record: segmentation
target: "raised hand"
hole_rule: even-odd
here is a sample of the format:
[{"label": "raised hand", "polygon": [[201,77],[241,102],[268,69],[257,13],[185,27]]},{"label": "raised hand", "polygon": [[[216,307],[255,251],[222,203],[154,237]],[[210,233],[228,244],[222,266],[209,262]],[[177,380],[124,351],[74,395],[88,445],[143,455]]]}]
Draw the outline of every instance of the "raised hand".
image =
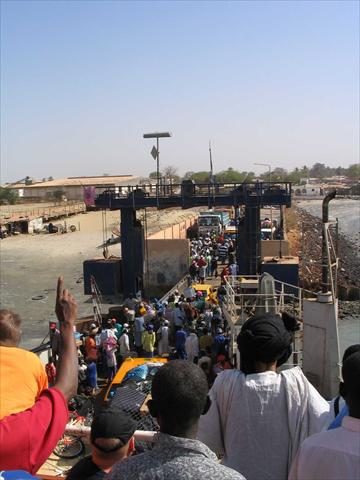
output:
[{"label": "raised hand", "polygon": [[57,292],[56,299],[55,312],[60,323],[61,324],[69,324],[73,325],[76,319],[77,315],[77,304],[74,298],[68,289],[64,289],[64,280],[62,276],[59,276],[57,284]]}]

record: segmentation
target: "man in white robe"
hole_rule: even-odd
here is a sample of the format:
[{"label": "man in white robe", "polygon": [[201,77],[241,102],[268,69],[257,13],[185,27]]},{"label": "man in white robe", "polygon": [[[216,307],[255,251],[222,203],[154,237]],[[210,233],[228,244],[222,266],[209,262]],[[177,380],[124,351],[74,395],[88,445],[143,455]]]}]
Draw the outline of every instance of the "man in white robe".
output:
[{"label": "man in white robe", "polygon": [[297,454],[289,476],[289,480],[310,480],[315,479],[338,480],[351,480],[360,478],[360,352],[356,352],[346,358],[342,367],[343,382],[339,385],[341,394],[345,399],[349,410],[349,415],[344,417],[340,427],[328,431],[324,431],[312,436],[304,441]]},{"label": "man in white robe", "polygon": [[321,430],[327,422],[329,409],[329,405],[308,381],[298,367],[277,373],[276,368],[286,361],[291,353],[292,335],[286,329],[280,315],[266,314],[260,317],[249,319],[244,325],[238,337],[238,345],[240,350],[242,371],[234,370],[225,371],[218,376],[210,392],[212,404],[208,413],[200,419],[198,438],[216,452],[223,455],[222,463],[240,472],[249,480],[286,480],[290,469],[291,463],[302,441],[308,436]]},{"label": "man in white robe", "polygon": [[168,320],[164,320],[163,325],[161,325],[157,332],[159,334],[158,349],[158,354],[161,356],[169,353],[169,324]]},{"label": "man in white robe", "polygon": [[197,336],[195,330],[190,330],[190,335],[186,338],[185,345],[185,349],[188,361],[193,362],[195,358],[198,358],[199,354],[199,341]]}]

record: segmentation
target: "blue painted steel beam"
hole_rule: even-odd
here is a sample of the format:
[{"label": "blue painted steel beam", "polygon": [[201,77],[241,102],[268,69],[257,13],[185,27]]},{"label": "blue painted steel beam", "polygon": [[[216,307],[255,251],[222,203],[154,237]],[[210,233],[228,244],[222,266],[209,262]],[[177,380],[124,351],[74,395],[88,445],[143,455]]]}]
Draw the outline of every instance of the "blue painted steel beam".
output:
[{"label": "blue painted steel beam", "polygon": [[205,206],[209,208],[217,206],[235,206],[245,205],[245,216],[243,224],[239,226],[239,231],[237,247],[237,258],[241,273],[246,274],[257,274],[260,261],[260,209],[266,205],[277,206],[291,207],[291,183],[268,183],[263,182],[236,184],[196,184],[186,180],[182,184],[174,185],[163,185],[148,187],[135,186],[121,187],[121,194],[116,188],[109,188],[96,197],[95,203],[97,207],[115,210],[121,210],[121,233],[123,286],[125,295],[143,288],[144,262],[144,233],[140,222],[136,220],[136,210],[151,207],[162,209],[174,207],[180,207],[184,209],[201,206]]},{"label": "blue painted steel beam", "polygon": [[159,188],[159,195],[150,194],[145,190],[133,186],[125,187],[127,191],[125,194],[119,194],[113,189],[109,189],[97,196],[95,203],[96,207],[114,209],[130,208],[134,210],[150,207],[156,207],[160,209],[164,209],[174,207],[180,207],[184,209],[201,206],[211,207],[220,206],[232,206],[243,205],[263,207],[265,205],[280,205],[291,206],[291,182],[286,182],[280,185],[277,183],[260,183],[234,184],[220,184],[215,186],[211,184],[195,184],[191,186],[193,190],[189,190],[188,185],[161,185]]}]

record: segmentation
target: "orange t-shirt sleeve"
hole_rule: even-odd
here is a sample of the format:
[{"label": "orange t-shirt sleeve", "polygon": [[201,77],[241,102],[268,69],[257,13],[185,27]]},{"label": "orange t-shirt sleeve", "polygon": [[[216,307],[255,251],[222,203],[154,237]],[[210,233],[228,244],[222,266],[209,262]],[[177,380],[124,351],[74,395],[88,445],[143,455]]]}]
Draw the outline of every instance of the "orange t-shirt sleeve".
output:
[{"label": "orange t-shirt sleeve", "polygon": [[44,367],[36,355],[23,349],[15,347],[6,347],[0,346],[0,360],[1,364],[0,373],[0,419],[11,414],[20,412],[33,406],[43,390],[47,388],[48,384],[47,376]]},{"label": "orange t-shirt sleeve", "polygon": [[44,366],[41,364],[40,363],[39,380],[38,382],[39,386],[37,398],[39,397],[41,393],[44,389],[48,388],[48,379]]}]

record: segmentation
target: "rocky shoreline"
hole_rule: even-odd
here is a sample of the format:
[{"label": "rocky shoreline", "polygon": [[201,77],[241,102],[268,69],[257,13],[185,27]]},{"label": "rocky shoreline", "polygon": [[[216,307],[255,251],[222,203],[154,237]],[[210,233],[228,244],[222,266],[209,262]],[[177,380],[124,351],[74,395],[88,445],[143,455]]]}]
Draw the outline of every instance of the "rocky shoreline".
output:
[{"label": "rocky shoreline", "polygon": [[[358,300],[356,301],[339,301],[339,319],[359,319],[360,315],[360,301]],[[360,325],[359,323],[359,327],[360,329]]]},{"label": "rocky shoreline", "polygon": [[[301,208],[297,207],[294,212],[297,220],[297,224],[289,233],[292,240],[292,253],[299,256],[300,281],[300,285],[304,288],[314,291],[319,291],[321,287],[322,257],[322,223],[321,219],[310,214]],[[343,234],[339,233],[338,240],[338,255],[339,259],[338,278],[338,295],[340,300],[360,300],[360,260],[357,247],[350,238]],[[359,312],[359,307],[357,304],[357,313]],[[356,307],[355,303],[352,308]],[[333,237],[335,243],[335,235]]]}]

